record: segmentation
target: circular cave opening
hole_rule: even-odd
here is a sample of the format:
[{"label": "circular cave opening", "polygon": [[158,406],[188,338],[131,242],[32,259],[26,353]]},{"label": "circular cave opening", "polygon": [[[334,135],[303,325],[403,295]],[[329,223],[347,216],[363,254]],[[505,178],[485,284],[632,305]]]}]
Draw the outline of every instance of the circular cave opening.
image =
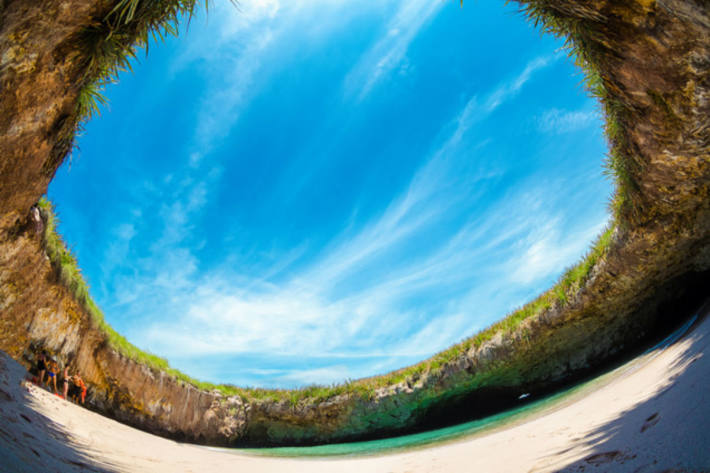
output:
[{"label": "circular cave opening", "polygon": [[[140,60],[105,92],[110,104],[87,126],[72,157],[53,180],[48,193],[62,219],[59,228],[74,252],[108,323],[138,346],[168,358],[173,366],[203,381],[272,388],[326,385],[392,371],[425,359],[489,326],[546,289],[583,256],[607,223],[612,183],[604,177],[601,159],[606,152],[598,104],[580,85],[582,77],[557,39],[545,36],[520,19],[514,6],[484,5],[460,9],[455,4],[420,1],[353,6],[316,2],[304,8],[269,2],[245,3],[240,11],[223,4],[193,17],[188,32],[150,49],[150,60]],[[321,18],[317,29],[311,23],[315,13]]]},{"label": "circular cave opening", "polygon": [[[79,9],[62,26],[67,36],[45,36],[49,22],[23,19],[56,17],[51,9],[6,4],[4,27],[12,35],[32,24],[28,56],[16,47],[3,54],[2,89],[32,92],[2,95],[3,122],[0,200],[0,287],[2,350],[32,364],[32,349],[48,349],[89,380],[88,405],[100,412],[155,433],[198,443],[272,445],[325,443],[384,436],[453,422],[517,402],[531,391],[542,394],[607,366],[676,326],[705,300],[709,261],[707,126],[697,118],[709,116],[707,93],[707,10],[690,0],[665,4],[630,2],[625,5],[521,2],[529,17],[548,32],[566,37],[586,75],[576,73],[559,41],[536,37],[532,28],[496,6],[461,11],[446,3],[392,2],[354,8],[329,2],[285,6],[275,0],[258,0],[239,13],[218,7],[210,24],[194,16],[190,43],[170,38],[135,75],[123,75],[121,86],[106,91],[115,108],[88,126],[69,168],[54,180],[48,194],[58,202],[62,227],[109,322],[137,345],[170,358],[179,369],[210,381],[293,389],[242,388],[201,382],[168,366],[166,360],[139,349],[109,326],[91,296],[78,263],[55,232],[59,223],[48,200],[31,209],[71,147],[79,118],[85,118],[108,71],[130,55],[139,36],[174,20],[193,4],[122,1],[111,11]],[[597,122],[603,118],[610,145],[604,166],[617,185],[612,195],[598,159],[607,151]],[[578,84],[583,81],[600,101],[602,113]]]}]

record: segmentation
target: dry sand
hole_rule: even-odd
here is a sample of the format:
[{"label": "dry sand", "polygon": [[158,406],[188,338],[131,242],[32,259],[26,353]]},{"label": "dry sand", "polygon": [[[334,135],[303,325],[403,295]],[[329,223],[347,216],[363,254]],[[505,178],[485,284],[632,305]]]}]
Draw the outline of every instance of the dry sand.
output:
[{"label": "dry sand", "polygon": [[293,459],[249,456],[175,442],[151,435],[116,422],[65,401],[33,385],[25,386],[21,381],[26,375],[25,369],[0,351],[0,472],[290,472],[398,472],[533,472],[556,471],[581,472],[710,472],[710,399],[710,356],[706,356],[710,342],[710,317],[705,317],[687,336],[667,347],[656,350],[626,365],[620,374],[596,390],[537,417],[505,429],[426,448],[378,456]]}]

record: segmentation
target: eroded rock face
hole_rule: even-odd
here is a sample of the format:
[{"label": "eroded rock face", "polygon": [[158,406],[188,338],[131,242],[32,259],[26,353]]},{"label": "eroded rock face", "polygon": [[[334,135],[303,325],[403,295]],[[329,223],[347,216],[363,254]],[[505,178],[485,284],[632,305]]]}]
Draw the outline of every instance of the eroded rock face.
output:
[{"label": "eroded rock face", "polygon": [[554,305],[526,321],[513,333],[496,337],[446,363],[439,372],[427,372],[367,394],[349,392],[322,402],[250,401],[203,391],[125,358],[109,347],[103,334],[57,280],[38,238],[24,224],[29,207],[40,197],[69,148],[75,123],[75,103],[81,78],[81,51],[75,51],[70,41],[105,4],[91,1],[48,1],[38,4],[16,0],[0,4],[0,348],[21,361],[31,346],[47,347],[80,371],[90,386],[89,403],[94,409],[141,428],[175,438],[220,445],[306,443],[353,439],[402,431],[419,424],[448,405],[459,408],[461,399],[484,404],[494,398],[533,389],[543,389],[592,369],[638,341],[675,313],[662,310],[664,301],[677,299],[693,287],[697,293],[710,267],[710,5],[705,0],[565,1],[535,2],[563,22],[572,22],[576,40],[589,52],[607,90],[621,132],[615,136],[615,148],[628,159],[634,205],[618,225],[604,258],[596,264],[583,287],[565,304]]},{"label": "eroded rock face", "polygon": [[13,217],[23,216],[46,190],[50,180],[72,146],[74,130],[76,126],[76,102],[82,81],[81,60],[70,40],[88,24],[101,2],[95,1],[65,0],[52,0],[37,2],[15,0],[0,3],[0,184],[0,229],[13,223]]}]

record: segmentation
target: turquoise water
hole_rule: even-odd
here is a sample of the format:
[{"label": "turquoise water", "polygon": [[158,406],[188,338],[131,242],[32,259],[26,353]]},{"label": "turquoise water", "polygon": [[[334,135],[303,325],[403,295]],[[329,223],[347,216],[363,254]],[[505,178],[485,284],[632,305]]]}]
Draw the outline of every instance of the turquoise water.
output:
[{"label": "turquoise water", "polygon": [[228,450],[237,453],[264,456],[293,457],[320,457],[349,455],[354,456],[373,455],[400,450],[426,446],[433,444],[449,441],[512,424],[546,409],[567,397],[583,389],[584,385],[580,385],[568,390],[489,417],[444,428],[396,437],[367,441],[324,445],[305,447],[289,447],[234,449]]},{"label": "turquoise water", "polygon": [[520,423],[527,419],[559,408],[603,386],[619,375],[636,369],[651,358],[650,354],[659,352],[682,337],[697,319],[696,315],[681,327],[655,346],[645,352],[644,355],[602,375],[574,386],[568,389],[485,418],[444,428],[407,435],[370,441],[332,444],[308,447],[290,447],[231,449],[217,449],[221,451],[251,455],[279,457],[319,457],[342,456],[361,456],[382,454],[428,446],[448,442]]}]

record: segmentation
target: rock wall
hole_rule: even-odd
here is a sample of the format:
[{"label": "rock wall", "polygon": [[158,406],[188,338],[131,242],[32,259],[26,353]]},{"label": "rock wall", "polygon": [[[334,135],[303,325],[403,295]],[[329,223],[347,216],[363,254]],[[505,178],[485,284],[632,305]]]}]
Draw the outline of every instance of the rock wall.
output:
[{"label": "rock wall", "polygon": [[[0,348],[16,359],[28,365],[33,356],[33,348],[44,348],[57,355],[61,364],[70,366],[70,371],[79,370],[89,386],[88,402],[91,407],[125,422],[161,434],[187,440],[225,444],[226,440],[238,435],[243,427],[243,415],[233,415],[226,421],[216,418],[227,415],[215,394],[201,391],[162,372],[157,372],[124,357],[108,346],[103,334],[64,287],[58,284],[56,274],[41,248],[41,242],[34,232],[25,231],[0,243]],[[232,414],[238,409],[244,410],[239,399],[230,405]]]},{"label": "rock wall", "polygon": [[18,216],[23,216],[45,191],[51,179],[72,145],[76,121],[77,98],[82,82],[81,58],[71,39],[88,25],[100,1],[52,0],[38,2],[15,0],[5,0],[0,6],[0,229],[7,228]]},{"label": "rock wall", "polygon": [[429,422],[436,414],[463,412],[465,403],[484,405],[531,389],[544,390],[605,363],[675,315],[662,309],[665,302],[708,291],[704,282],[710,265],[710,8],[704,0],[552,1],[522,2],[566,24],[578,45],[587,52],[607,91],[606,108],[613,111],[619,130],[613,137],[615,150],[626,159],[632,202],[619,219],[610,247],[584,284],[565,304],[558,304],[525,321],[513,334],[499,335],[449,362],[438,372],[427,372],[371,393],[347,392],[323,402],[301,401],[297,403],[242,399],[203,391],[125,358],[109,347],[103,334],[59,283],[44,253],[41,241],[24,226],[28,207],[39,198],[68,150],[76,123],[75,104],[81,79],[81,51],[75,50],[71,40],[106,3],[67,1],[26,2],[11,0],[0,5],[0,348],[20,361],[31,346],[45,346],[80,370],[90,385],[90,407],[130,424],[174,438],[220,445],[306,443],[362,438],[401,432]]}]

